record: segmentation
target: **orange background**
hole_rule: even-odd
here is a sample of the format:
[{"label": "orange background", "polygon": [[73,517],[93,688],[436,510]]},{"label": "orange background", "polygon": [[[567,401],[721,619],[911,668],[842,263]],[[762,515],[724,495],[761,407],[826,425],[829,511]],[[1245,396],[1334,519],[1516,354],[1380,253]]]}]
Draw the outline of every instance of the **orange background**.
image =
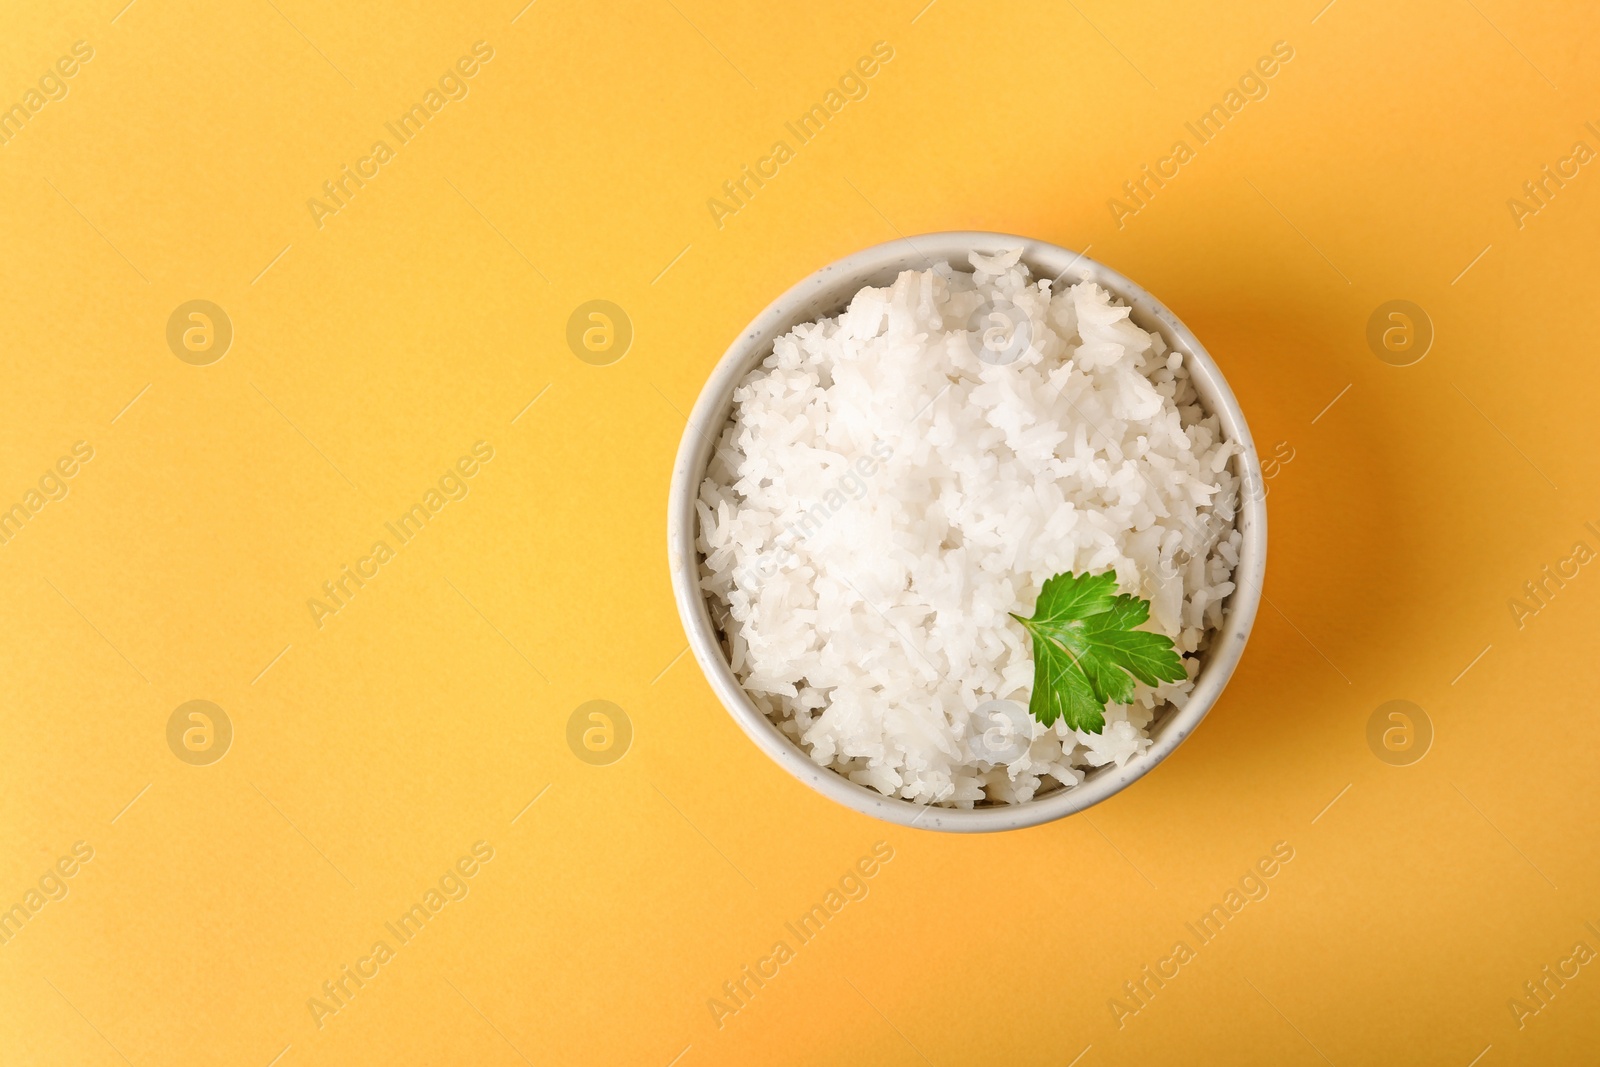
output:
[{"label": "orange background", "polygon": [[[724,1064],[1563,1063],[1590,1056],[1600,1033],[1600,970],[1587,965],[1522,1025],[1507,1003],[1600,927],[1593,669],[1600,577],[1586,565],[1520,627],[1507,603],[1600,526],[1592,342],[1600,181],[1585,165],[1520,225],[1507,204],[1600,121],[1600,20],[1582,4],[1523,7],[1501,0],[1200,4],[761,4],[648,0],[610,9],[558,0],[424,4],[110,0],[7,8],[0,37],[0,105],[20,100],[81,39],[94,53],[0,150],[5,389],[0,390],[0,507],[19,502],[78,440],[95,454],[1,549],[0,909],[21,901],[79,840],[94,854],[0,949],[0,1061],[9,1064]],[[1082,249],[1149,288],[1186,320],[1228,374],[1263,449],[1293,453],[1271,480],[1268,600],[1236,679],[1202,728],[1153,774],[1090,813],[1019,833],[962,838],[888,827],[834,806],[780,772],[737,731],[684,651],[663,557],[667,480],[687,409],[724,346],[773,296],[825,262],[895,236],[963,227],[1012,231]],[[307,605],[480,440],[495,451],[446,507],[320,628]],[[893,860],[720,1029],[708,1005],[881,840]],[[480,40],[494,56],[320,228],[307,205]],[[494,851],[448,903],[321,1027],[308,1005],[481,840]],[[1418,303],[1436,331],[1426,359],[1396,368],[1367,347],[1367,318],[1392,298]],[[594,298],[623,307],[635,334],[621,361],[595,367],[567,347],[568,316]],[[193,298],[222,307],[235,334],[223,359],[191,366],[167,347],[168,317]],[[590,766],[565,741],[572,710],[598,698],[623,708],[634,734],[622,760]],[[194,767],[167,746],[173,709],[198,698],[222,707],[234,730],[224,759]],[[1420,706],[1435,734],[1421,762],[1386,764],[1366,742],[1374,709],[1397,698]],[[784,131],[880,40],[894,55],[808,145]],[[1185,130],[1280,40],[1295,54],[1208,145]],[[1186,930],[1281,841],[1294,855],[1209,945]],[[782,137],[795,156],[719,229],[706,202]],[[1120,228],[1108,201],[1183,138],[1195,156]],[[1195,955],[1133,1015],[1109,1005],[1182,939]]]}]

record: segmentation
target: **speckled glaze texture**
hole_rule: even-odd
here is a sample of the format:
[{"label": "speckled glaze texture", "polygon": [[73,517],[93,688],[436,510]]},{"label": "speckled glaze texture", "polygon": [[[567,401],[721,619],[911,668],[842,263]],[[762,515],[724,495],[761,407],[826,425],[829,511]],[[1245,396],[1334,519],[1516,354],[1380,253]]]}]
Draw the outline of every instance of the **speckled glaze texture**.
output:
[{"label": "speckled glaze texture", "polygon": [[[951,832],[1002,831],[1037,825],[1084,810],[1131,785],[1175,750],[1215,704],[1241,657],[1258,609],[1266,561],[1266,514],[1259,459],[1243,414],[1220,370],[1191,332],[1165,306],[1123,276],[1072,250],[1021,236],[975,231],[928,234],[877,245],[825,266],[784,293],[742,330],[712,371],[690,416],[673,469],[667,523],[668,556],[675,599],[693,654],[719,699],[750,739],[789,773],[824,795],[859,812],[901,825]],[[992,254],[1022,245],[1022,261],[1037,278],[1095,281],[1132,308],[1132,320],[1181,352],[1204,408],[1219,417],[1224,437],[1242,446],[1234,461],[1243,484],[1239,524],[1242,540],[1234,591],[1226,602],[1223,623],[1204,655],[1194,690],[1183,709],[1168,707],[1151,723],[1151,747],[1122,767],[1091,769],[1082,785],[1045,792],[1030,802],[961,810],[932,807],[882,795],[814,762],[754,706],[730,668],[699,582],[700,556],[695,546],[697,520],[693,506],[716,440],[731,415],[733,390],[771,351],[775,340],[794,326],[840,312],[861,287],[887,285],[904,269],[925,269],[941,259],[968,270],[967,253]]]}]

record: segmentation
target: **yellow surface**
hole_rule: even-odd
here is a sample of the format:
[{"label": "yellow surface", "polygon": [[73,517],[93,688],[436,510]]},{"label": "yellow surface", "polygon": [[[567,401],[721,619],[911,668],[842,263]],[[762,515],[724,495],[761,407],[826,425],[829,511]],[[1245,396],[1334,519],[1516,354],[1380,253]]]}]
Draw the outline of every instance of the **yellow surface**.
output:
[{"label": "yellow surface", "polygon": [[[1597,268],[1600,20],[1586,5],[1469,1],[1197,4],[736,4],[689,0],[433,4],[101,0],[4,11],[0,95],[28,117],[0,148],[5,388],[0,389],[0,505],[27,515],[1,546],[0,907],[23,906],[0,949],[0,1064],[716,1064],[1573,1063],[1592,1060],[1600,1018],[1600,882],[1593,676],[1600,576],[1574,556],[1600,552],[1593,328]],[[732,726],[684,649],[664,561],[664,501],[684,413],[731,336],[771,298],[822,263],[896,235],[957,228],[1011,230],[1083,249],[1152,289],[1194,328],[1229,376],[1271,465],[1269,596],[1237,678],[1204,725],[1164,767],[1088,815],[1005,836],[951,837],[884,826],[833,805],[781,773]],[[1436,333],[1422,362],[1394,367],[1368,349],[1368,317],[1390,299],[1418,304]],[[568,317],[592,299],[622,307],[634,331],[625,357],[579,359],[567,345]],[[1394,699],[1421,707],[1434,736],[1421,762],[1368,747],[1368,720]],[[568,744],[569,717],[593,699],[623,709],[632,747],[609,765],[580,760],[586,719]],[[879,43],[893,57],[840,89],[837,114],[806,144],[787,130]],[[388,129],[444,78],[436,114],[406,143]],[[1187,127],[1241,85],[1238,112],[1204,145]],[[805,944],[786,927],[837,889],[838,912]],[[433,489],[439,509],[407,543],[387,528]],[[1209,943],[1189,928],[1238,886],[1238,911]],[[234,336],[219,361],[220,320],[168,319],[194,299],[220,307]],[[1510,606],[1546,565],[1573,573],[1551,596]],[[747,165],[770,176],[741,206],[721,191]],[[193,700],[211,701],[233,726],[225,757],[221,718],[168,720]],[[1139,202],[1122,190],[1148,163],[1172,175]],[[436,901],[439,910],[406,942],[385,925]],[[1535,201],[1522,188],[1549,164],[1570,176]],[[1279,41],[1293,54],[1260,83],[1246,77]]]}]

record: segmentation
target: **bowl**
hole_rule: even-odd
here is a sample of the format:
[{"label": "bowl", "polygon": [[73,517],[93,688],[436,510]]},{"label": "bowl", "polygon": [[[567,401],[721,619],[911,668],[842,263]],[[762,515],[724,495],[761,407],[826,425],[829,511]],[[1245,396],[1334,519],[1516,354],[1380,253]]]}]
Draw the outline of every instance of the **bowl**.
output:
[{"label": "bowl", "polygon": [[[1174,751],[1214,706],[1241,657],[1259,606],[1266,556],[1266,515],[1259,460],[1243,413],[1219,368],[1191,332],[1164,305],[1125,277],[1076,252],[1038,240],[994,232],[962,231],[929,234],[876,245],[823,267],[782,294],[743,329],[713,369],[689,417],[672,474],[668,511],[668,555],[675,600],[694,657],[729,714],[757,746],[789,773],[827,797],[858,812],[901,825],[956,832],[1002,831],[1036,825],[1082,811],[1131,785]],[[698,518],[694,506],[715,442],[730,418],[734,390],[772,350],[775,340],[795,326],[839,313],[861,287],[889,285],[902,270],[924,269],[941,259],[966,270],[968,253],[994,254],[1022,246],[1021,260],[1036,278],[1092,280],[1132,308],[1131,320],[1181,352],[1204,409],[1218,416],[1225,438],[1242,446],[1233,459],[1243,487],[1238,522],[1241,533],[1240,559],[1221,625],[1201,659],[1201,669],[1186,705],[1160,708],[1150,727],[1151,747],[1122,765],[1090,769],[1081,785],[1052,790],[1024,803],[957,809],[935,807],[883,795],[815,762],[754,706],[732,671],[700,583],[701,556],[695,545]]]}]

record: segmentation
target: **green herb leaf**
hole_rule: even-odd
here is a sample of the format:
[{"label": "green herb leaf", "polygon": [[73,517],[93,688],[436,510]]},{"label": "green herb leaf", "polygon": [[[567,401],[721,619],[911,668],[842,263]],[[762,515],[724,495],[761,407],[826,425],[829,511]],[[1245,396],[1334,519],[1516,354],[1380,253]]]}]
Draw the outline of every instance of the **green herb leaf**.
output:
[{"label": "green herb leaf", "polygon": [[1135,693],[1134,679],[1151,686],[1186,678],[1183,660],[1167,636],[1136,628],[1149,619],[1149,601],[1117,592],[1114,571],[1098,575],[1062,573],[1045,581],[1031,618],[1011,614],[1032,635],[1036,674],[1028,712],[1046,727],[1063,717],[1070,728],[1098,733],[1104,728],[1104,709],[1107,702],[1130,703]]}]

